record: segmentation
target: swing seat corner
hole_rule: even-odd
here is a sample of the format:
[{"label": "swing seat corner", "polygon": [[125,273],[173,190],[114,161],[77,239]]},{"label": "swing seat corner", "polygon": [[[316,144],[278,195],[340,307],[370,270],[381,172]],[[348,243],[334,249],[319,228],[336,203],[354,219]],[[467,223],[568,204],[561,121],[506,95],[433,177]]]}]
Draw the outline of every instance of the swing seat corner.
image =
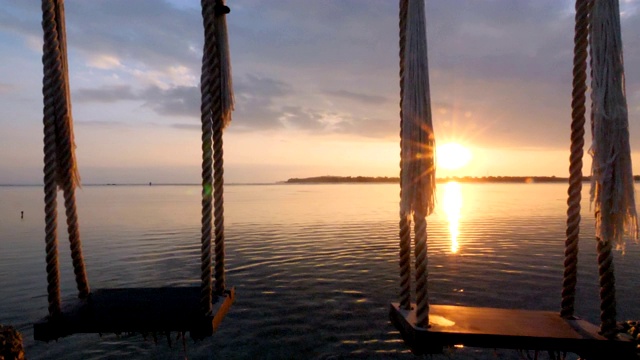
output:
[{"label": "swing seat corner", "polygon": [[56,316],[47,316],[34,323],[34,340],[47,342],[78,333],[118,334],[129,333],[151,334],[177,332],[188,333],[194,339],[198,340],[214,335],[235,300],[235,288],[230,288],[220,295],[214,295],[212,300],[213,310],[210,315],[203,315],[200,309],[200,287],[162,287],[160,288],[134,288],[100,289],[92,292],[88,298],[72,301]]},{"label": "swing seat corner", "polygon": [[623,337],[608,339],[599,334],[599,327],[581,319],[564,319],[558,312],[546,311],[442,305],[429,305],[429,328],[416,326],[416,305],[412,304],[409,310],[402,309],[398,303],[391,303],[389,313],[391,322],[399,331],[403,339],[414,354],[427,354],[440,353],[444,347],[467,347],[492,348],[571,352],[587,358],[600,358],[637,359],[637,348],[635,342]]}]

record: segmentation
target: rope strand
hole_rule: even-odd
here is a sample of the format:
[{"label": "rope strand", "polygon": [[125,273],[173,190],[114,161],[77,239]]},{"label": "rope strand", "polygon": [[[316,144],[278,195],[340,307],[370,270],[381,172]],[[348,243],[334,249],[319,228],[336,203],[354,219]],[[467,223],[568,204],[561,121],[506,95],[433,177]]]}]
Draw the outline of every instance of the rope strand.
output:
[{"label": "rope strand", "polygon": [[59,173],[59,185],[63,189],[68,231],[72,261],[79,298],[86,298],[90,291],[82,251],[75,195],[75,189],[80,180],[76,164],[73,141],[74,141],[68,66],[66,39],[66,27],[64,13],[64,0],[58,0],[55,12],[57,20],[57,30],[61,71],[61,77],[60,88],[57,88],[55,106],[56,110],[57,148],[57,153],[62,155],[57,157]]},{"label": "rope strand", "polygon": [[202,135],[202,206],[201,229],[201,308],[204,314],[208,315],[212,313],[212,271],[211,267],[212,261],[211,251],[212,233],[212,202],[213,182],[212,139],[213,131],[211,118],[212,114],[212,91],[211,87],[212,67],[215,60],[215,37],[214,18],[215,14],[213,2],[209,0],[201,0],[204,31],[204,43],[201,79],[201,113]]},{"label": "rope strand", "polygon": [[58,46],[57,33],[55,19],[54,4],[52,0],[43,0],[41,3],[43,16],[42,25],[44,34],[43,55],[42,59],[44,72],[43,81],[43,93],[44,157],[45,228],[45,240],[48,306],[49,313],[52,317],[61,313],[60,286],[60,276],[58,256],[57,219],[56,147],[54,93],[55,89],[54,76],[55,68],[59,66]]},{"label": "rope strand", "polygon": [[416,262],[415,261],[416,273],[416,301],[417,305],[416,312],[416,325],[425,328],[429,328],[429,310],[428,287],[428,272],[427,241],[427,226],[426,215],[414,213],[415,252]]},{"label": "rope strand", "polygon": [[597,239],[597,254],[599,276],[600,292],[600,297],[601,301],[600,306],[601,311],[600,316],[601,321],[600,330],[601,334],[606,337],[611,337],[615,336],[617,332],[616,319],[617,314],[616,307],[615,278],[612,251],[612,242]]},{"label": "rope strand", "polygon": [[589,26],[589,14],[591,6],[591,0],[576,0],[576,6],[574,44],[572,105],[571,139],[569,177],[567,221],[561,310],[561,317],[574,317],[575,296],[577,281],[578,247],[579,241],[582,181],[583,175],[582,170],[583,164],[585,124],[586,83],[588,38]]},{"label": "rope strand", "polygon": [[[411,226],[410,214],[400,212],[399,233],[400,240],[399,245],[400,249],[399,254],[400,276],[400,307],[406,310],[410,310],[411,304]],[[403,105],[404,90],[405,56],[406,32],[406,27],[408,4],[408,0],[399,0],[399,56],[400,62],[399,67],[400,89],[400,150],[400,180],[403,176],[403,158],[402,154],[403,142],[403,113],[402,109]],[[400,198],[402,198],[402,181],[400,181]]]},{"label": "rope strand", "polygon": [[82,299],[86,298],[90,293],[90,289],[86,272],[85,267],[80,237],[78,220],[76,207],[75,192],[75,188],[71,186],[66,186],[64,190],[64,196],[67,220],[67,224],[72,261],[76,283],[78,291],[78,297]]},{"label": "rope strand", "polygon": [[225,290],[225,266],[224,221],[224,177],[223,144],[223,129],[231,122],[231,113],[233,109],[233,94],[226,20],[226,15],[230,10],[224,4],[224,0],[216,0],[215,40],[217,48],[212,63],[213,75],[211,79],[212,104],[213,140],[213,158],[214,176],[213,185],[214,207],[214,228],[215,262],[214,273],[216,294],[221,295]]},{"label": "rope strand", "polygon": [[[213,161],[214,171],[214,192],[213,190],[214,199],[215,255],[215,290],[217,294],[222,294],[225,289],[225,258],[224,235],[224,201],[223,194],[224,188],[223,147],[223,135],[222,137],[224,123],[222,120],[221,101],[219,96],[214,97],[214,114],[218,115],[214,118],[214,122],[213,135],[214,157]],[[214,86],[220,83],[220,78],[215,76]]]}]

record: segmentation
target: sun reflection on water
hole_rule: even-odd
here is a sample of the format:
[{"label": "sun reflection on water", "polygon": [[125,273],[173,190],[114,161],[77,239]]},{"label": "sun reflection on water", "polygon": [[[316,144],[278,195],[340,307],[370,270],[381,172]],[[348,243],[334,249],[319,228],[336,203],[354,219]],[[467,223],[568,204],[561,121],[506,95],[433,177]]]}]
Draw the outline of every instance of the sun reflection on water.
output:
[{"label": "sun reflection on water", "polygon": [[446,183],[444,186],[443,203],[443,208],[449,222],[449,230],[451,238],[451,253],[457,253],[459,249],[458,237],[459,235],[459,225],[462,206],[463,201],[462,196],[461,187],[459,183],[454,181]]}]

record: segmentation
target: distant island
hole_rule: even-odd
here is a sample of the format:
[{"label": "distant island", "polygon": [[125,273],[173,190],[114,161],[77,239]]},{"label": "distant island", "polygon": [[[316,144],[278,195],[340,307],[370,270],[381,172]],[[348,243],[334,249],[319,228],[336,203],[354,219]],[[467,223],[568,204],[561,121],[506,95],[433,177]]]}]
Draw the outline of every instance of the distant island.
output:
[{"label": "distant island", "polygon": [[[445,182],[454,181],[462,183],[568,183],[568,177],[544,176],[491,176],[475,177],[465,176],[463,177],[452,177],[438,178],[436,182]],[[355,177],[347,176],[317,176],[319,177],[297,178],[291,178],[284,182],[287,184],[313,184],[336,183],[399,183],[399,177],[371,177],[359,176]],[[583,181],[591,181],[591,176],[583,176]],[[635,181],[640,181],[640,174],[633,177]]]}]

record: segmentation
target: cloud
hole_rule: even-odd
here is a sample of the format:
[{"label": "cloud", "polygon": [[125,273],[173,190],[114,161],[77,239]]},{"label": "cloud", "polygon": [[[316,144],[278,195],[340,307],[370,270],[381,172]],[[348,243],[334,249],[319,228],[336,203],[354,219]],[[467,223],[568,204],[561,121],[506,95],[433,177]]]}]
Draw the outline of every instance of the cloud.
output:
[{"label": "cloud", "polygon": [[542,80],[556,83],[566,80],[570,74],[573,28],[573,17],[570,3],[555,0],[521,1],[498,0],[487,2],[454,0],[447,2],[430,2],[427,8],[428,26],[430,53],[430,65],[434,68],[454,74],[457,78],[468,77],[493,81],[507,79],[521,79],[525,81],[538,81]]},{"label": "cloud", "polygon": [[87,56],[88,60],[87,61],[87,65],[98,69],[106,70],[118,68],[122,66],[120,60],[116,57],[111,55],[103,54],[91,54]]},{"label": "cloud", "polygon": [[331,96],[348,99],[366,104],[376,104],[383,103],[389,101],[386,97],[377,95],[373,95],[361,93],[353,92],[345,90],[324,90],[323,93]]},{"label": "cloud", "polygon": [[113,103],[121,101],[130,101],[139,100],[140,96],[134,93],[130,85],[117,85],[115,86],[105,86],[95,89],[79,89],[72,94],[72,100],[81,103]]},{"label": "cloud", "polygon": [[291,85],[283,81],[273,78],[249,74],[236,81],[234,85],[236,93],[248,95],[250,97],[281,97],[293,94],[293,90]]},{"label": "cloud", "polygon": [[[81,88],[73,93],[73,100],[82,103],[113,103],[121,101],[140,101],[142,105],[162,116],[176,116],[200,119],[200,89],[196,86],[174,86],[167,88],[162,88],[156,85],[152,85],[136,91],[130,85],[105,86],[98,88]],[[285,112],[294,113],[293,117],[302,116],[302,112],[293,107],[281,106],[275,103],[277,99],[281,99],[294,94],[292,87],[287,83],[271,78],[251,75],[235,79],[236,111],[234,117],[243,119],[240,128],[252,130],[270,128],[280,128],[284,126],[279,119]]]},{"label": "cloud", "polygon": [[129,1],[125,0],[113,0],[109,1],[67,1],[65,6],[67,23],[68,39],[71,48],[75,48],[88,58],[95,56],[96,50],[103,56],[116,60],[122,64],[143,64],[148,68],[167,68],[175,66],[197,67],[199,60],[190,50],[194,44],[200,43],[203,33],[200,14],[194,9],[177,8],[164,1],[146,0]]},{"label": "cloud", "polygon": [[193,124],[177,123],[173,123],[169,125],[169,126],[176,129],[187,130],[195,130],[200,131],[201,129],[201,124]]},{"label": "cloud", "polygon": [[343,134],[356,135],[371,138],[390,138],[395,137],[399,139],[399,118],[379,119],[357,118],[349,116],[350,117],[345,117],[343,121],[336,125],[335,130],[338,133]]},{"label": "cloud", "polygon": [[106,127],[110,128],[115,127],[124,127],[128,126],[128,124],[120,121],[115,121],[93,120],[74,120],[74,125],[86,127]]},{"label": "cloud", "polygon": [[36,36],[42,39],[42,28],[39,26],[33,26],[34,23],[39,25],[42,18],[40,4],[33,2],[14,0],[5,0],[6,4],[3,4],[3,11],[0,12],[0,30],[2,30],[27,36]]},{"label": "cloud", "polygon": [[17,88],[16,86],[12,84],[2,83],[0,81],[0,94],[9,93],[9,92],[14,90]]},{"label": "cloud", "polygon": [[[271,78],[251,75],[235,79],[236,108],[233,117],[242,120],[236,121],[240,130],[255,130],[283,128],[283,124],[280,120],[284,110],[276,104],[276,100],[284,98],[293,94],[291,86],[284,82]],[[188,117],[200,120],[200,106],[201,96],[199,87],[193,86],[177,86],[167,89],[162,89],[156,86],[152,86],[141,92],[139,98],[143,100],[145,106],[150,108],[159,115],[166,116],[177,116]]]},{"label": "cloud", "polygon": [[[296,104],[292,99],[296,92],[290,84],[272,78],[254,75],[248,75],[236,79],[236,108],[232,130],[237,131],[255,131],[285,129],[294,129],[318,133],[352,133],[365,136],[383,136],[386,130],[392,128],[383,123],[355,117],[348,112],[320,109]],[[176,86],[166,89],[155,86],[150,86],[137,91],[126,85],[106,86],[95,89],[78,89],[73,95],[76,102],[83,103],[105,103],[110,104],[122,101],[137,101],[157,114],[166,117],[180,117],[191,120],[187,122],[172,122],[167,125],[176,129],[200,130],[200,89],[195,86]],[[332,94],[338,94],[368,104],[377,97],[343,91],[327,91]]]},{"label": "cloud", "polygon": [[[291,0],[237,0],[232,3],[228,22],[237,104],[232,131],[252,131],[293,128],[316,132],[333,132],[376,136],[395,136],[398,108],[397,3],[384,0],[330,0],[314,2]],[[563,120],[568,112],[570,91],[573,26],[573,4],[568,1],[546,0],[528,1],[496,0],[488,1],[451,0],[426,2],[433,110],[436,129],[476,129],[476,141],[524,143],[564,144],[568,131]],[[172,122],[179,126],[182,120],[199,128],[199,91],[197,87],[202,45],[202,21],[197,6],[177,6],[167,1],[145,0],[82,1],[67,0],[68,39],[72,58],[85,66],[83,76],[97,84],[95,89],[82,88],[74,93],[74,100],[89,102],[139,101],[142,106],[161,116],[182,118]],[[27,39],[41,38],[39,5],[17,0],[5,0],[7,5],[0,15],[0,31],[22,34]],[[635,64],[640,58],[640,26],[640,14],[637,1],[624,1],[622,25],[626,64]],[[628,94],[640,92],[640,68],[627,65],[627,86]],[[115,77],[132,85],[123,87],[107,80]],[[630,98],[631,116],[639,107],[635,98]]]},{"label": "cloud", "polygon": [[149,87],[140,96],[144,101],[144,106],[151,108],[155,112],[159,115],[166,116],[180,116],[200,119],[200,91],[198,87],[192,86],[176,86],[168,89],[162,89],[158,87]]}]

